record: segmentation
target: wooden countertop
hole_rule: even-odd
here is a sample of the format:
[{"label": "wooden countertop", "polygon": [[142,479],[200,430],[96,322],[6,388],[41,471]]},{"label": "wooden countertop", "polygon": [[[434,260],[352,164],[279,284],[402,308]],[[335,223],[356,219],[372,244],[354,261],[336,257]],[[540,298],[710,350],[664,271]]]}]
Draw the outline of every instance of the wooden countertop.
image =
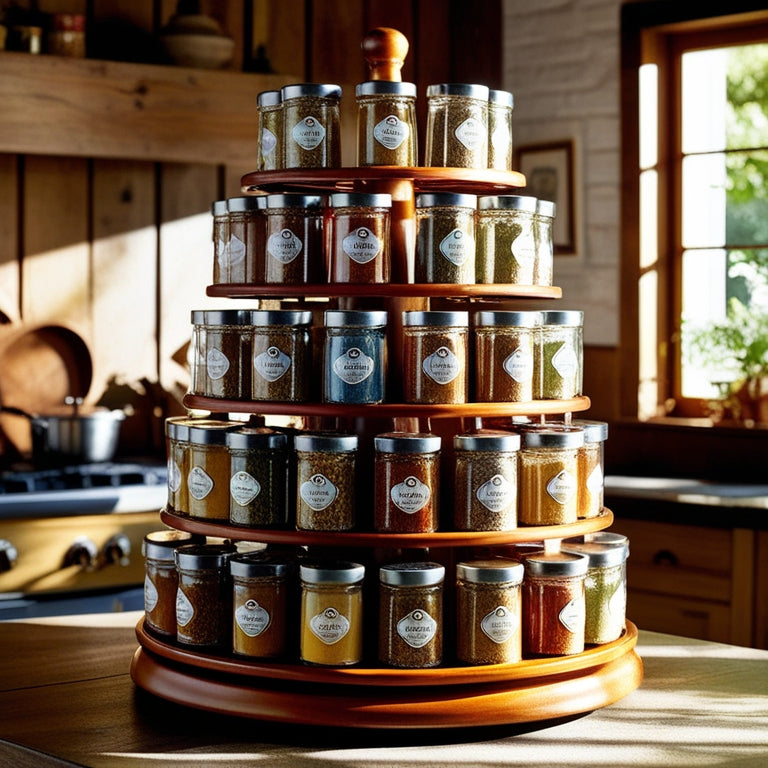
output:
[{"label": "wooden countertop", "polygon": [[74,764],[94,768],[188,768],[192,765],[219,766],[367,766],[460,765],[682,766],[709,765],[763,768],[768,750],[768,652],[641,631],[637,648],[646,668],[642,686],[617,703],[584,716],[529,725],[430,732],[408,731],[367,732],[283,725],[222,716],[173,705],[136,688],[129,675],[129,665],[137,644],[134,629],[140,612],[0,623],[0,765],[54,767]]}]

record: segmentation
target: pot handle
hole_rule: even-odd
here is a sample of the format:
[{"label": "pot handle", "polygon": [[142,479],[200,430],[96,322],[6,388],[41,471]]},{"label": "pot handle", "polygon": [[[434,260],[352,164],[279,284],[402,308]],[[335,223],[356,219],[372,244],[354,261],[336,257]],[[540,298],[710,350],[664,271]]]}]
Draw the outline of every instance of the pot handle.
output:
[{"label": "pot handle", "polygon": [[21,416],[30,420],[33,420],[37,417],[17,407],[4,405],[0,404],[0,412]]}]

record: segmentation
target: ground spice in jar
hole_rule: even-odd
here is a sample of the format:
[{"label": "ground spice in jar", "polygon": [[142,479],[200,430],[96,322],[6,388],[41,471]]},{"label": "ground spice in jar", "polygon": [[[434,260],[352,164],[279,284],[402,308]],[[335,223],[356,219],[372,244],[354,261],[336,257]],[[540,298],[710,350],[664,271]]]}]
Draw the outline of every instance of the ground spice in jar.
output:
[{"label": "ground spice in jar", "polygon": [[229,269],[227,282],[237,284],[264,283],[266,235],[266,218],[265,214],[267,195],[252,195],[250,196],[229,198],[227,202],[229,221],[229,241],[228,245]]},{"label": "ground spice in jar", "polygon": [[178,577],[176,604],[177,642],[188,645],[231,648],[232,587],[229,573],[228,560],[237,551],[231,544],[189,544],[176,549],[175,554]]},{"label": "ground spice in jar", "polygon": [[488,153],[488,105],[489,89],[485,85],[444,83],[427,86],[427,119],[425,161],[426,167],[458,167],[480,169],[487,169]]},{"label": "ground spice in jar", "polygon": [[539,399],[567,399],[582,395],[583,373],[583,312],[574,310],[549,310],[541,312],[541,323],[538,333],[538,352],[535,357],[534,379],[539,381],[540,390]]},{"label": "ground spice in jar", "polygon": [[328,278],[331,283],[368,284],[389,283],[391,268],[390,243],[390,230],[392,199],[390,194],[358,193],[336,193],[329,196],[329,207],[325,220],[325,236],[326,260],[328,264]]},{"label": "ground spice in jar", "polygon": [[440,454],[441,440],[439,436],[426,433],[393,433],[380,434],[374,437],[374,529],[381,533],[427,533],[437,531],[439,522],[440,470]]},{"label": "ground spice in jar", "polygon": [[444,566],[431,562],[389,564],[380,568],[379,618],[379,661],[389,666],[407,668],[426,668],[438,666],[443,659],[443,586],[445,571]]},{"label": "ground spice in jar", "polygon": [[577,419],[572,421],[572,426],[584,429],[584,445],[578,449],[577,460],[578,490],[578,517],[583,518],[590,518],[598,516],[603,511],[604,501],[604,444],[608,436],[608,424],[604,422]]},{"label": "ground spice in jar", "polygon": [[468,396],[468,374],[467,359],[468,313],[463,311],[404,311],[403,316],[403,391],[405,402],[430,404],[445,403],[466,403]]},{"label": "ground spice in jar", "polygon": [[456,565],[456,653],[459,661],[468,664],[505,664],[519,662],[522,657],[522,607],[521,586],[524,568],[520,562],[511,559],[493,558],[460,562]]},{"label": "ground spice in jar", "polygon": [[541,655],[556,656],[577,654],[583,652],[585,643],[585,580],[588,564],[587,556],[566,553],[538,554],[529,554],[524,561],[525,574],[523,584],[523,655]]},{"label": "ground spice in jar", "polygon": [[575,523],[578,519],[578,477],[577,452],[584,442],[584,431],[578,428],[547,425],[536,425],[521,429],[521,448],[519,456],[519,498],[518,521],[521,525],[561,525]]},{"label": "ground spice in jar", "polygon": [[355,524],[355,469],[358,440],[356,435],[326,434],[299,434],[294,437],[294,447],[296,455],[296,526],[298,530],[319,531],[343,531],[352,529]]},{"label": "ground spice in jar", "polygon": [[499,531],[512,530],[517,527],[517,502],[518,490],[517,467],[520,436],[516,434],[485,430],[479,432],[456,435],[453,440],[455,459],[454,488],[454,529],[461,531]]},{"label": "ground spice in jar", "polygon": [[308,563],[299,565],[301,588],[300,637],[300,659],[306,663],[327,666],[346,666],[358,663],[362,659],[363,633],[363,603],[362,586],[365,572],[364,565],[351,562],[332,562],[315,564]]},{"label": "ground spice in jar", "polygon": [[357,126],[357,166],[397,166],[412,167],[417,165],[418,139],[416,124],[416,101],[417,91],[415,83],[388,81],[367,81],[356,85],[356,98],[358,107]]},{"label": "ground spice in jar", "polygon": [[534,399],[534,392],[538,395],[538,386],[534,391],[534,355],[537,329],[540,322],[540,313],[533,311],[477,311],[474,317],[475,350],[476,354],[475,379],[476,399],[481,402],[527,402]]},{"label": "ground spice in jar", "polygon": [[230,459],[229,502],[229,520],[232,524],[257,528],[283,527],[287,524],[288,514],[286,497],[288,456],[286,435],[266,427],[245,427],[226,433],[226,443]]},{"label": "ground spice in jar", "polygon": [[312,352],[311,333],[312,311],[272,310],[257,310],[252,313],[253,329],[253,368],[251,398],[258,401],[303,402],[309,399],[312,367]]},{"label": "ground spice in jar", "polygon": [[163,635],[175,637],[177,632],[176,621],[176,597],[178,586],[178,578],[175,561],[175,551],[178,547],[197,542],[199,538],[190,533],[176,530],[161,530],[148,533],[144,538],[142,545],[142,553],[145,558],[144,599],[145,623],[147,627]]},{"label": "ground spice in jar", "polygon": [[211,206],[212,222],[213,264],[213,270],[212,283],[217,284],[229,283],[229,218],[226,200],[213,201]]},{"label": "ground spice in jar", "polygon": [[189,427],[196,424],[197,420],[185,417],[170,417],[165,420],[166,452],[167,456],[167,477],[168,493],[167,506],[178,514],[188,514],[189,508],[187,477],[189,470]]},{"label": "ground spice in jar", "polygon": [[512,114],[514,106],[514,99],[513,94],[507,91],[490,89],[489,94],[488,121],[488,168],[505,171],[512,170],[513,149]]},{"label": "ground spice in jar", "polygon": [[534,273],[534,284],[540,286],[550,286],[553,282],[553,263],[554,253],[553,228],[555,213],[555,203],[547,200],[538,199],[534,221],[534,226],[536,249],[536,259]]},{"label": "ground spice in jar", "polygon": [[416,283],[457,284],[471,284],[475,282],[475,216],[477,196],[468,194],[437,192],[416,195],[416,223],[417,227],[414,277]]},{"label": "ground spice in jar", "polygon": [[258,170],[264,172],[283,168],[283,111],[281,93],[277,90],[262,91],[257,96],[257,106],[259,117],[258,140]]},{"label": "ground spice in jar", "polygon": [[326,84],[305,83],[284,86],[281,90],[284,121],[284,168],[341,168],[341,145],[339,107],[342,90],[338,85]]},{"label": "ground spice in jar", "polygon": [[533,285],[536,265],[536,247],[534,231],[534,217],[536,209],[536,198],[530,196],[501,195],[497,196],[480,196],[478,201],[476,270],[477,283]]},{"label": "ground spice in jar", "polygon": [[257,658],[281,658],[287,656],[290,640],[289,635],[290,613],[292,609],[293,586],[291,577],[294,569],[293,563],[286,559],[260,553],[250,554],[235,554],[229,560],[233,592],[232,637],[232,649],[235,654]]}]

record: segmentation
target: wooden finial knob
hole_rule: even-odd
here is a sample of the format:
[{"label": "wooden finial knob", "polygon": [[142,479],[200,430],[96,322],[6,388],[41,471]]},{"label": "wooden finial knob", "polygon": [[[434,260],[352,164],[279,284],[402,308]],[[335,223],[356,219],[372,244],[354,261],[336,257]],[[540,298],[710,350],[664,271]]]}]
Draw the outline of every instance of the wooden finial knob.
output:
[{"label": "wooden finial knob", "polygon": [[401,81],[401,70],[409,48],[408,40],[402,33],[395,29],[386,27],[378,27],[368,33],[362,41],[362,48],[367,65],[370,80]]}]

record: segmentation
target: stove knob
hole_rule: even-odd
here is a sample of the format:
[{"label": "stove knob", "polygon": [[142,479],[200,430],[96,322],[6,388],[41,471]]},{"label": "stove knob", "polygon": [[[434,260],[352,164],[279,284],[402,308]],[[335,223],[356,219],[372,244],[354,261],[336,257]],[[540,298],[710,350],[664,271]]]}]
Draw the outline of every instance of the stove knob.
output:
[{"label": "stove knob", "polygon": [[104,545],[102,550],[105,563],[117,563],[124,566],[129,564],[131,549],[131,543],[129,538],[123,533],[117,533],[108,539]]},{"label": "stove knob", "polygon": [[64,567],[78,566],[84,570],[92,570],[97,566],[98,560],[98,549],[95,543],[90,539],[86,537],[80,537],[74,540],[65,554],[64,559]]},{"label": "stove knob", "polygon": [[18,553],[15,547],[10,541],[2,539],[0,542],[0,573],[8,571],[15,565],[18,559]]}]

